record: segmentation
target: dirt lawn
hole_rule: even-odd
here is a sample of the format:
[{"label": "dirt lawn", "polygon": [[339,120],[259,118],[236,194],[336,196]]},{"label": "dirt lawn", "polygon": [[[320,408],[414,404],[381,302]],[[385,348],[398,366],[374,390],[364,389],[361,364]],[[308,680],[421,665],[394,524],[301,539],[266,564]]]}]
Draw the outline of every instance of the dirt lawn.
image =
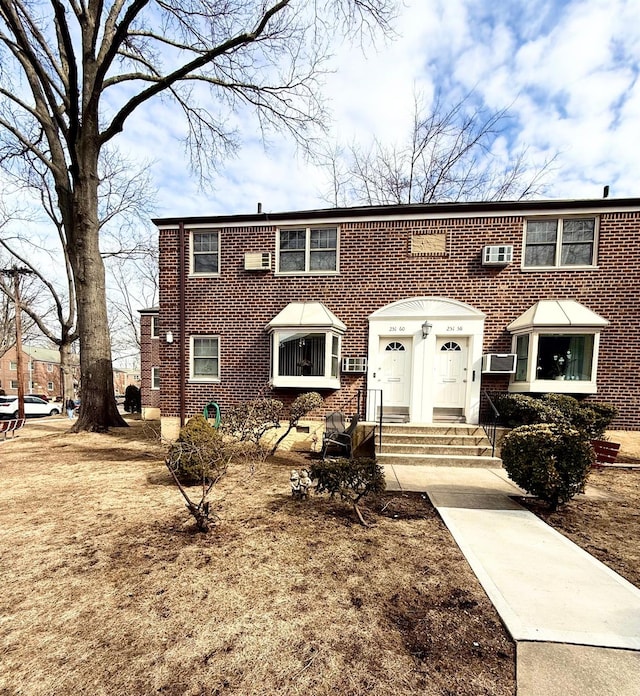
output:
[{"label": "dirt lawn", "polygon": [[[150,426],[139,421],[105,435],[64,433],[69,424],[63,418],[30,422],[15,440],[0,444],[0,552],[2,576],[0,599],[0,695],[194,695],[409,695],[472,696],[515,693],[514,649],[492,606],[437,514],[422,495],[388,494],[370,502],[364,514],[371,527],[360,527],[342,504],[315,496],[305,503],[290,499],[288,470],[305,462],[299,455],[278,456],[250,476],[246,465],[235,465],[213,496],[220,519],[211,535],[197,534],[162,462],[164,451]],[[594,495],[571,503],[561,521],[571,520],[566,533],[639,585],[640,561],[631,548],[640,533],[639,496],[640,471],[605,471],[593,473]]]}]

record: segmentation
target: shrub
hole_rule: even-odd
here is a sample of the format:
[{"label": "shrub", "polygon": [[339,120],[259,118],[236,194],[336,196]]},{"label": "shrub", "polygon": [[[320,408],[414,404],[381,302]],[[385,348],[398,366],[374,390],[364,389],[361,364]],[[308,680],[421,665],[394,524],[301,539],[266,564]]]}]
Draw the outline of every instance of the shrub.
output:
[{"label": "shrub", "polygon": [[[197,528],[204,533],[209,531],[212,520],[212,512],[208,496],[215,483],[225,474],[231,457],[229,448],[220,432],[211,426],[201,414],[190,419],[181,430],[178,440],[171,445],[165,463],[186,502],[187,508],[196,521]],[[197,484],[201,484],[200,502],[194,502],[182,484]]]},{"label": "shrub", "polygon": [[509,427],[514,427],[537,423],[562,423],[565,419],[561,410],[554,404],[537,398],[521,394],[501,394],[496,397],[496,406],[505,425]]},{"label": "shrub", "polygon": [[237,405],[224,412],[220,426],[223,431],[241,442],[249,441],[258,445],[262,437],[268,430],[278,428],[283,406],[282,402],[276,399],[258,398]]},{"label": "shrub", "polygon": [[618,412],[617,408],[611,404],[600,402],[587,402],[583,405],[594,413],[594,418],[590,435],[590,439],[597,439],[602,438],[605,432],[615,418]]},{"label": "shrub", "polygon": [[222,433],[212,427],[202,415],[197,415],[188,420],[181,430],[177,441],[171,445],[167,459],[167,465],[173,471],[180,482],[184,484],[210,483],[219,479],[226,471],[229,458],[229,447],[224,441]]},{"label": "shrub", "polygon": [[300,395],[295,399],[290,408],[289,413],[289,424],[287,429],[275,443],[270,452],[273,455],[282,441],[286,438],[293,428],[297,426],[299,420],[313,410],[320,407],[323,403],[323,399],[319,393],[315,392],[309,392]]},{"label": "shrub", "polygon": [[552,423],[550,424],[536,424],[517,427],[504,437],[501,454],[505,470],[511,479],[527,492],[541,499],[554,510],[584,490],[585,483],[594,460],[593,449],[582,433],[574,428]]},{"label": "shrub", "polygon": [[332,498],[338,494],[341,499],[351,503],[361,523],[367,526],[358,507],[358,502],[365,496],[372,493],[380,493],[385,490],[386,484],[382,467],[374,459],[362,458],[349,459],[340,458],[335,460],[329,459],[317,462],[311,466],[310,475],[311,479],[317,481],[315,488],[316,493],[328,492]]},{"label": "shrub", "polygon": [[589,406],[569,395],[552,393],[542,395],[541,400],[562,413],[566,424],[576,429],[585,433],[588,439],[592,439],[590,434],[593,429],[593,425],[595,420],[595,412],[588,407]]}]

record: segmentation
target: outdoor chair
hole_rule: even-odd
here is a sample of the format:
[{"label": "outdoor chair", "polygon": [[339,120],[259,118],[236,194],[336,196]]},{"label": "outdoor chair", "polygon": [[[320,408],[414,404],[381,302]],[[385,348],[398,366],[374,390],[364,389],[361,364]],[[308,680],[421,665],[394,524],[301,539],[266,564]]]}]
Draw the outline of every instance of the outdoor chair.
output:
[{"label": "outdoor chair", "polygon": [[330,449],[336,450],[341,456],[346,456],[351,458],[353,450],[353,435],[359,421],[359,417],[357,414],[352,417],[348,427],[344,428],[344,417],[340,412],[335,412],[326,417],[326,429],[323,437],[322,458],[324,461]]}]

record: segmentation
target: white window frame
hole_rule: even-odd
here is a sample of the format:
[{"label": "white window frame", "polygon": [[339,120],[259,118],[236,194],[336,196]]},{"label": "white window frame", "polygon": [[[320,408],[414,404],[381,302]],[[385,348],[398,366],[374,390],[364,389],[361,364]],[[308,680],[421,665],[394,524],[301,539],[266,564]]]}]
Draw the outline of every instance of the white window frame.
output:
[{"label": "white window frame", "polygon": [[[290,276],[301,275],[321,275],[323,276],[339,274],[340,251],[340,225],[301,225],[297,226],[293,225],[292,226],[280,227],[276,229],[276,275]],[[336,245],[335,249],[336,257],[336,265],[335,269],[329,270],[310,270],[311,248],[311,232],[318,230],[335,230],[336,232]],[[294,231],[305,230],[305,260],[304,269],[289,271],[284,271],[280,269],[280,246],[281,232]]]},{"label": "white window frame", "polygon": [[13,389],[11,390],[16,389],[17,391],[19,383],[18,380],[10,380],[10,388]]},{"label": "white window frame", "polygon": [[47,372],[51,373],[54,371],[54,367],[52,363],[48,363],[47,366]]},{"label": "white window frame", "polygon": [[158,315],[150,315],[150,335],[152,339],[159,339],[159,319]]},{"label": "white window frame", "polygon": [[[600,219],[598,215],[559,215],[557,216],[531,217],[525,220],[523,234],[521,268],[525,271],[544,271],[575,270],[590,269],[597,268],[597,256],[599,233],[599,225]],[[594,234],[591,264],[575,265],[561,264],[563,241],[563,234],[564,222],[567,220],[574,220],[578,219],[594,219]],[[547,221],[551,221],[556,219],[557,225],[556,246],[554,256],[554,265],[539,266],[526,265],[527,235],[528,222]]]},{"label": "white window frame", "polygon": [[151,369],[151,390],[160,390],[160,368],[157,366],[153,366]]},{"label": "white window frame", "polygon": [[[192,335],[190,338],[189,372],[190,376],[188,381],[194,383],[219,383],[221,371],[220,358],[221,351],[220,348],[220,337],[216,334],[202,334],[198,335]],[[195,342],[201,339],[205,339],[209,340],[213,339],[217,340],[217,356],[209,356],[217,358],[218,363],[218,370],[216,376],[212,376],[196,375],[194,370],[195,350]]]},{"label": "white window frame", "polygon": [[[189,230],[189,275],[195,277],[206,277],[215,278],[220,277],[221,263],[221,230],[216,228],[207,228],[199,229],[197,228]],[[217,254],[217,272],[199,272],[195,271],[195,257],[197,252],[194,251],[194,234],[217,234],[217,251],[208,253]]]},{"label": "white window frame", "polygon": [[[547,326],[518,332],[512,336],[512,352],[516,353],[518,336],[529,335],[526,376],[524,381],[516,381],[516,374],[511,375],[508,391],[515,393],[558,393],[581,394],[597,394],[597,370],[599,353],[600,331],[585,327],[573,329],[569,329],[565,327],[551,328]],[[559,335],[573,335],[583,336],[590,335],[594,337],[590,380],[570,380],[536,379],[539,340],[540,336]]]},{"label": "white window frame", "polygon": [[13,360],[9,362],[9,370],[12,371],[17,371],[17,361],[13,361]]},{"label": "white window frame", "polygon": [[47,384],[47,389],[49,392],[53,392],[54,390],[54,383],[51,381],[50,380]]},{"label": "white window frame", "polygon": [[[291,387],[309,389],[317,388],[322,389],[340,389],[340,359],[342,347],[342,338],[339,332],[325,328],[299,327],[284,327],[273,331],[271,338],[271,353],[272,357],[271,374],[271,380],[274,387]],[[325,340],[324,371],[322,375],[313,376],[303,375],[279,375],[279,349],[281,339],[289,336],[294,333],[317,334],[324,334]],[[338,339],[337,354],[333,351],[334,337]],[[337,365],[336,375],[332,374],[334,365]]]}]

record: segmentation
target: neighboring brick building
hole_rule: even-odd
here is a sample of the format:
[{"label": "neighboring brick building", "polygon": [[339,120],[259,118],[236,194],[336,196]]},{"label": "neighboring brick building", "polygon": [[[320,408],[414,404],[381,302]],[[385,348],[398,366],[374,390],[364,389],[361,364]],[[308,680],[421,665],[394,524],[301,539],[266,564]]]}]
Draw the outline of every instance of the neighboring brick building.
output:
[{"label": "neighboring brick building", "polygon": [[160,417],[160,356],[158,326],[159,307],[154,307],[148,309],[140,310],[141,320],[140,326],[141,356],[140,384],[142,405],[142,417],[148,419],[156,419]]},{"label": "neighboring brick building", "polygon": [[[618,428],[638,429],[640,404],[640,307],[636,291],[640,258],[640,199],[606,199],[589,201],[533,201],[390,206],[158,220],[160,252],[160,307],[141,312],[143,406],[160,407],[164,425],[171,430],[213,398],[224,408],[259,394],[270,384],[276,397],[288,401],[302,391],[319,390],[325,397],[327,410],[351,408],[359,389],[382,390],[382,413],[417,423],[449,418],[478,423],[483,390],[534,393],[559,392],[611,402],[619,408]],[[367,418],[378,417],[378,392],[369,392]],[[151,388],[151,373],[163,382],[159,390]],[[152,319],[158,337],[151,339]]]},{"label": "neighboring brick building", "polygon": [[[31,346],[23,346],[24,393],[33,393],[45,395],[51,399],[62,398],[63,392],[63,383],[60,364],[60,354],[58,350]],[[14,395],[18,393],[16,350],[14,345],[0,357],[0,388],[4,390],[7,395]],[[77,384],[79,379],[79,363],[73,367],[74,373],[74,383]]]}]

